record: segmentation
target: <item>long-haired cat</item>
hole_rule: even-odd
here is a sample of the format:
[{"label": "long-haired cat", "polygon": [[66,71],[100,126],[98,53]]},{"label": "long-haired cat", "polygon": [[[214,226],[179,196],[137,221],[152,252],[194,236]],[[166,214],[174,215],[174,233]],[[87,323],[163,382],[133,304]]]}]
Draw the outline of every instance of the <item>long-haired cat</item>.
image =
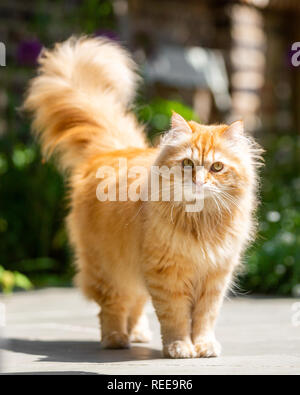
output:
[{"label": "long-haired cat", "polygon": [[[149,331],[143,309],[150,295],[160,322],[164,355],[174,358],[210,357],[219,355],[221,348],[214,335],[214,326],[226,291],[231,283],[234,272],[248,243],[253,237],[254,226],[253,215],[256,205],[257,172],[261,151],[258,145],[244,133],[242,120],[228,125],[205,126],[185,119],[173,113],[171,128],[158,148],[148,147],[142,126],[138,124],[130,108],[138,79],[135,65],[128,54],[117,44],[98,38],[72,38],[61,44],[57,44],[53,50],[43,52],[39,60],[39,75],[32,80],[24,107],[34,115],[33,128],[39,137],[45,156],[55,153],[61,168],[68,177],[71,201],[71,209],[67,222],[70,239],[75,251],[77,270],[76,281],[86,296],[97,302],[101,308],[100,317],[103,346],[109,348],[127,348],[131,342],[148,341]],[[154,199],[123,199],[101,201],[95,196],[98,185],[97,171],[104,166],[110,166],[119,174],[126,171],[119,166],[119,158],[125,158],[128,169],[142,165],[150,174],[153,165],[191,169],[193,187],[181,201]],[[185,209],[200,193],[203,198],[203,209],[194,212]],[[107,176],[108,188],[112,183],[120,190],[119,179]],[[127,189],[135,182],[134,178],[127,178]],[[173,176],[171,188],[180,181]],[[202,176],[197,177],[198,168]],[[150,180],[145,176],[144,184]]]}]

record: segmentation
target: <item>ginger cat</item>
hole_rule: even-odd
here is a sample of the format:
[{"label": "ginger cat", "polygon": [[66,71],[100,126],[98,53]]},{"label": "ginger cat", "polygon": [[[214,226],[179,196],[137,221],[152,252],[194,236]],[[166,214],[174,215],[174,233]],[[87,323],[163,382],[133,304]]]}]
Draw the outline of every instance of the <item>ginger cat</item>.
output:
[{"label": "ginger cat", "polygon": [[[164,355],[174,358],[211,357],[220,355],[221,348],[214,335],[214,327],[225,293],[231,283],[234,271],[240,262],[242,253],[254,234],[253,214],[256,207],[257,171],[262,151],[252,138],[245,135],[242,120],[229,125],[206,126],[184,120],[179,114],[173,114],[171,129],[164,137],[160,146],[155,149],[147,145],[142,125],[138,125],[134,115],[129,111],[138,79],[134,62],[120,46],[105,39],[83,37],[79,39],[72,38],[49,51],[43,51],[39,61],[39,74],[31,83],[24,107],[34,115],[33,128],[40,139],[44,154],[48,156],[54,152],[61,168],[67,175],[70,189],[71,209],[67,222],[70,239],[75,251],[77,270],[76,281],[86,296],[97,302],[101,308],[100,317],[103,346],[109,348],[126,348],[132,342],[149,340],[149,331],[143,309],[150,295],[160,322]],[[109,165],[117,174],[126,171],[119,167],[119,158],[125,158],[129,170],[136,166],[142,166],[148,175],[154,165],[191,169],[193,189],[186,192],[190,199],[164,201],[149,199],[98,201],[96,193],[100,181],[96,174],[99,168]],[[187,203],[196,199],[200,192],[203,197],[203,209],[196,212],[186,211]],[[121,186],[115,178],[106,176],[107,185],[113,184],[119,192]],[[173,176],[170,189],[182,181]],[[133,186],[134,178],[128,178],[127,189]],[[142,183],[149,185],[149,179],[144,176]],[[198,168],[202,176],[198,178]]]}]

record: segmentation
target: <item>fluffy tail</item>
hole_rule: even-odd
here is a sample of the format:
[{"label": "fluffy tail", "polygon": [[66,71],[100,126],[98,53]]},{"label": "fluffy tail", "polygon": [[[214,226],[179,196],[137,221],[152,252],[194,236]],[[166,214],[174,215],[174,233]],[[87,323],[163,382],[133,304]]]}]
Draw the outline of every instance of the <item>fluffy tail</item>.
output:
[{"label": "fluffy tail", "polygon": [[134,96],[138,78],[135,64],[126,52],[120,46],[105,39],[84,37],[78,39],[72,38],[63,43],[58,44],[51,50],[44,50],[39,59],[39,75],[32,80],[24,105],[24,109],[34,113],[33,129],[40,138],[44,154],[48,156],[54,152],[58,154],[60,166],[65,170],[73,168],[88,155],[130,147],[146,147],[143,130],[137,124],[135,117],[127,110]]}]

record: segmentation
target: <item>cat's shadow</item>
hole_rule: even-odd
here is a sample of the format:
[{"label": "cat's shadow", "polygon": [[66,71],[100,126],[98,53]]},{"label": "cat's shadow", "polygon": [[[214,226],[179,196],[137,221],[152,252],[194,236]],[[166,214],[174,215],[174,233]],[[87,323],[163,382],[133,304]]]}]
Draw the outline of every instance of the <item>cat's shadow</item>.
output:
[{"label": "cat's shadow", "polygon": [[132,361],[137,361],[157,359],[162,358],[162,352],[159,350],[150,348],[144,345],[132,345],[131,349],[115,350],[106,350],[101,348],[100,342],[92,341],[76,341],[54,340],[32,340],[16,338],[9,338],[0,346],[4,350],[38,356],[37,362],[57,362],[80,363],[106,363]]}]

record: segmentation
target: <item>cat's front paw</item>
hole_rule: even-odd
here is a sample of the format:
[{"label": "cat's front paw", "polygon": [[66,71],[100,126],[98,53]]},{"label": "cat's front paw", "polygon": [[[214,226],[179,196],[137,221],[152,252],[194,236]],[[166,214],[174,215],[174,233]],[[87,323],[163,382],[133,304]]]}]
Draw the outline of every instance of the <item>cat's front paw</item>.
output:
[{"label": "cat's front paw", "polygon": [[179,340],[173,342],[166,346],[164,346],[164,354],[166,357],[173,358],[194,358],[197,356],[196,355],[193,344],[189,342]]},{"label": "cat's front paw", "polygon": [[199,339],[195,344],[195,350],[197,357],[204,358],[216,357],[220,356],[221,352],[221,346],[219,342],[216,339],[212,338],[202,338],[204,339]]},{"label": "cat's front paw", "polygon": [[110,349],[121,349],[128,348],[130,347],[130,343],[128,334],[115,331],[116,332],[111,332],[110,334],[103,336],[101,343],[102,343],[103,348]]}]

